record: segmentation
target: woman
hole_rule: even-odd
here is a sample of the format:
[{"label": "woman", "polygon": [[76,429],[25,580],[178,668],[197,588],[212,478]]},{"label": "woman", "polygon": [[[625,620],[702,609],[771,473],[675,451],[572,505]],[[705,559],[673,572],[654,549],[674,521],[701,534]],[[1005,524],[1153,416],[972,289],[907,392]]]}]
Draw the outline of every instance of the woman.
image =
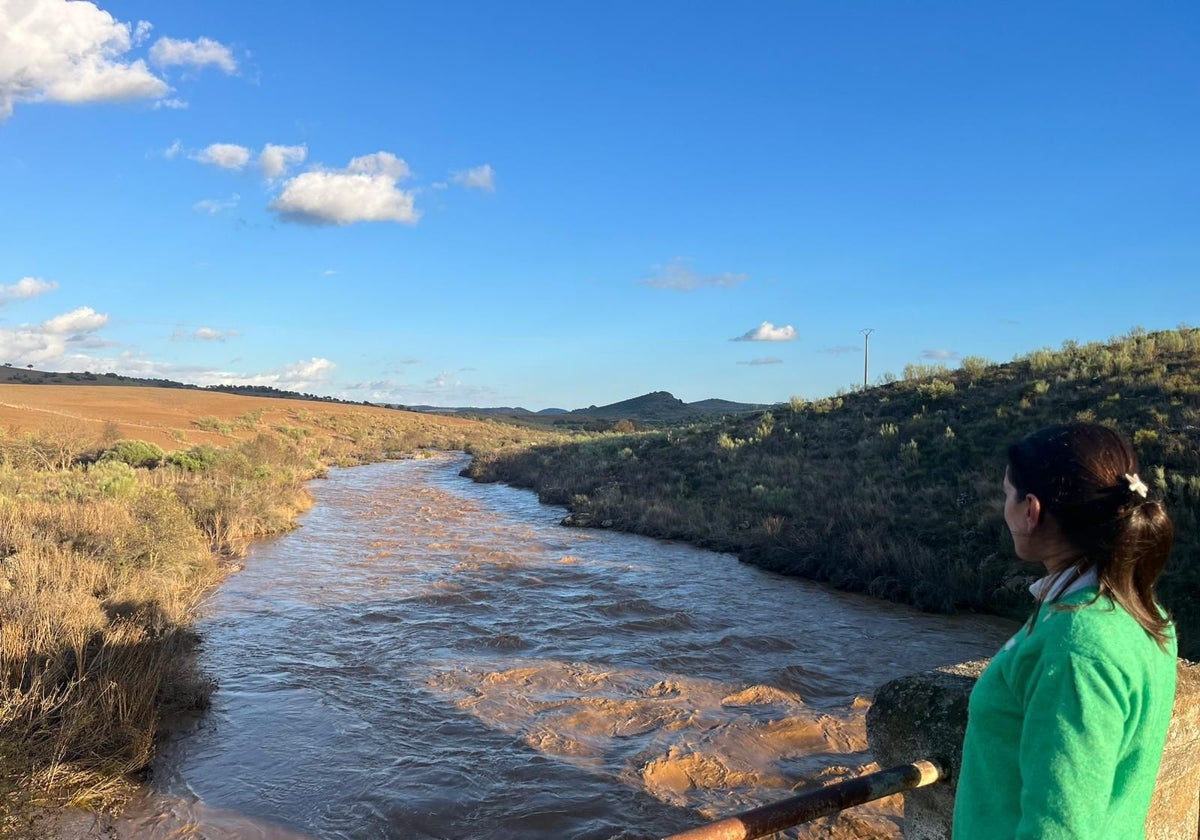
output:
[{"label": "woman", "polygon": [[1154,586],[1167,561],[1174,531],[1162,505],[1149,499],[1130,443],[1116,431],[1097,424],[1074,424],[1044,429],[1009,447],[1004,516],[1019,558],[1043,564],[1047,574],[1030,588],[1037,602],[1032,618],[989,663],[972,694],[953,822],[955,840],[1029,839],[1122,840],[1141,838],[1172,711],[1177,666],[1174,629],[1155,597]]}]

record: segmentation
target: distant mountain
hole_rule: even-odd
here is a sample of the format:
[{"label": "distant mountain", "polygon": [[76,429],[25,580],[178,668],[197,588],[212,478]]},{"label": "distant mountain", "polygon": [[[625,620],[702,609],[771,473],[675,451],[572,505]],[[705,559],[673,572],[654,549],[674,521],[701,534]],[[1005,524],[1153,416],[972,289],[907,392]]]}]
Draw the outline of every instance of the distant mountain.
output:
[{"label": "distant mountain", "polygon": [[696,413],[685,403],[666,391],[659,391],[604,406],[593,406],[571,412],[571,416],[618,420],[623,419],[649,421],[658,421],[681,420]]},{"label": "distant mountain", "polygon": [[426,405],[405,406],[411,410],[433,413],[472,416],[506,416],[519,419],[546,422],[552,420],[558,425],[575,421],[590,427],[601,421],[627,420],[644,423],[672,423],[704,418],[748,413],[768,409],[770,405],[741,403],[720,399],[708,399],[687,404],[667,391],[659,391],[611,404],[571,410],[548,408],[533,412],[523,408],[496,407],[492,408],[464,407],[442,407]]},{"label": "distant mountain", "polygon": [[447,407],[428,405],[408,405],[404,407],[409,410],[428,413],[474,415],[504,415],[519,416],[530,415],[535,413],[522,407]]},{"label": "distant mountain", "polygon": [[752,404],[736,402],[721,399],[712,398],[687,404],[692,408],[704,414],[726,414],[749,413],[773,408],[771,404]]},{"label": "distant mountain", "polygon": [[667,391],[658,391],[627,400],[599,407],[594,406],[572,412],[568,416],[587,417],[614,420],[625,419],[644,422],[669,422],[716,415],[746,413],[761,410],[770,406],[740,403],[718,399],[710,399],[687,404]]}]

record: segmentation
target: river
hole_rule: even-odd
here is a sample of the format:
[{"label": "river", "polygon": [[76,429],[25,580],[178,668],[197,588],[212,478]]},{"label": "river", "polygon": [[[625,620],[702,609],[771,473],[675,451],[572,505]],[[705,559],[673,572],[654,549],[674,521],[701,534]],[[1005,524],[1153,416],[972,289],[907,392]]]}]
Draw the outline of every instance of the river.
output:
[{"label": "river", "polygon": [[[211,709],[169,737],[155,763],[150,791],[135,801],[121,820],[87,835],[129,840],[272,840],[392,838],[610,840],[656,837],[870,767],[863,720],[873,689],[895,676],[991,655],[1014,627],[998,618],[934,616],[739,564],[732,556],[621,533],[560,527],[564,509],[540,505],[532,493],[461,478],[462,455],[340,469],[312,485],[317,503],[294,533],[254,546],[241,572],[228,579],[206,604],[199,622],[202,666],[219,684]],[[797,830],[788,837],[897,837],[900,808],[894,797]]]}]

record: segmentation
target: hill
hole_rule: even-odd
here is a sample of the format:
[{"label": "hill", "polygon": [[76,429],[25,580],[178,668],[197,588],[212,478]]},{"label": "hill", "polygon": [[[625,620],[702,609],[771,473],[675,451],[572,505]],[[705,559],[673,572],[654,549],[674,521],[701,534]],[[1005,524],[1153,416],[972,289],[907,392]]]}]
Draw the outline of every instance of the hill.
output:
[{"label": "hill", "polygon": [[[1080,419],[1114,424],[1134,440],[1143,461],[1141,475],[1166,504],[1176,526],[1176,547],[1161,592],[1180,625],[1181,651],[1200,656],[1200,483],[1200,329],[1182,328],[1153,333],[1141,330],[1104,342],[1035,351],[1004,365],[968,357],[956,371],[934,366],[909,366],[901,380],[814,402],[794,398],[787,406],[716,422],[689,422],[673,428],[495,453],[475,459],[472,475],[535,488],[544,500],[569,505],[576,524],[610,523],[613,527],[733,552],[757,565],[937,611],[982,610],[1016,617],[1026,613],[1031,567],[1017,565],[1002,521],[1000,488],[1005,445],[1040,427]],[[680,410],[666,395],[650,395],[661,411]]]},{"label": "hill", "polygon": [[489,417],[511,420],[520,425],[549,425],[591,431],[603,431],[611,428],[612,422],[627,421],[644,425],[661,425],[761,410],[770,406],[759,404],[751,404],[715,399],[686,403],[665,391],[659,391],[607,405],[571,410],[548,408],[535,412],[519,407],[515,408],[441,407],[427,405],[405,406],[409,410],[440,414],[482,418]]},{"label": "hill", "polygon": [[26,441],[48,450],[58,446],[66,453],[79,453],[122,439],[143,440],[169,451],[207,444],[222,447],[265,434],[302,444],[326,464],[376,460],[417,448],[468,449],[555,438],[551,432],[535,428],[513,434],[513,428],[456,417],[437,416],[360,404],[239,395],[198,388],[162,388],[113,384],[107,386],[0,384],[0,430],[0,464],[5,461],[6,451]]},{"label": "hill", "polygon": [[608,405],[576,410],[568,413],[567,417],[586,417],[613,420],[628,420],[645,423],[671,423],[729,414],[745,413],[763,409],[768,406],[740,403],[718,399],[710,399],[691,403],[687,403],[666,391],[658,391]]},{"label": "hill", "polygon": [[349,404],[359,404],[331,397],[279,389],[269,386],[223,384],[203,386],[165,379],[131,377],[113,373],[97,374],[89,371],[79,372],[56,372],[36,370],[30,366],[21,369],[7,364],[0,366],[0,384],[110,386],[212,391],[241,395]]}]

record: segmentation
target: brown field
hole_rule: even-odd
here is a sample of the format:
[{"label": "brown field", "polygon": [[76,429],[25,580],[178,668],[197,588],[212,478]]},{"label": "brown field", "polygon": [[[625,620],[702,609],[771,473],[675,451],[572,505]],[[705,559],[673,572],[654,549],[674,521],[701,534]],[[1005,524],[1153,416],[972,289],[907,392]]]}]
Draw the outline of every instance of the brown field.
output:
[{"label": "brown field", "polygon": [[0,428],[10,432],[68,433],[77,438],[115,437],[145,440],[169,450],[205,443],[224,445],[235,439],[251,439],[258,431],[251,428],[234,429],[228,434],[196,428],[194,421],[208,416],[231,424],[249,412],[262,411],[261,426],[268,428],[278,425],[307,425],[299,419],[313,413],[332,418],[377,418],[384,423],[408,422],[448,430],[457,429],[466,433],[480,424],[472,421],[437,415],[427,415],[369,406],[245,396],[194,390],[121,386],[40,385],[0,384]]},{"label": "brown field", "polygon": [[304,483],[329,468],[409,456],[427,449],[487,451],[563,439],[564,435],[504,424],[358,405],[249,396],[173,388],[0,383],[0,838],[47,837],[39,818],[66,804],[116,809],[129,791],[129,778],[149,762],[163,711],[202,708],[213,686],[193,668],[191,619],[197,599],[229,573],[252,540],[288,530],[311,501]]}]

